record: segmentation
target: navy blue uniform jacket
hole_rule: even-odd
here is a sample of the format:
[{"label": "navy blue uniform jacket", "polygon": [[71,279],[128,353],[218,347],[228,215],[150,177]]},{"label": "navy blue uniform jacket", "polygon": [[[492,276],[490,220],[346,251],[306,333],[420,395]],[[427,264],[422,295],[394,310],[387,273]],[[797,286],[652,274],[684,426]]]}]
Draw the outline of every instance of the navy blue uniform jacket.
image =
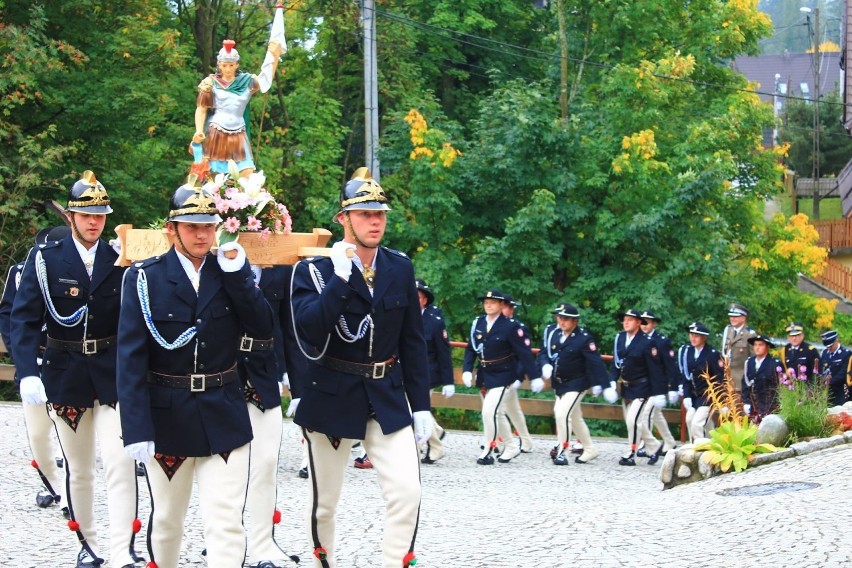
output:
[{"label": "navy blue uniform jacket", "polygon": [[605,388],[609,386],[606,369],[592,335],[582,328],[575,328],[565,340],[561,341],[563,331],[555,324],[549,324],[544,331],[542,348],[538,356],[539,370],[546,364],[551,364],[553,368],[551,383],[556,394],[561,396],[568,392],[581,392],[595,385]]},{"label": "navy blue uniform jacket", "polygon": [[[200,273],[200,286],[197,295],[173,248],[166,254],[132,265],[125,278],[119,329],[118,353],[119,357],[118,382],[123,440],[125,445],[153,440],[156,452],[167,455],[200,457],[230,451],[251,441],[252,435],[248,411],[239,380],[200,392],[149,384],[148,371],[171,375],[215,374],[235,367],[240,338],[244,332],[252,337],[271,338],[273,330],[271,309],[257,286],[247,262],[239,272],[223,273],[214,255],[207,256]],[[137,291],[138,274],[143,268],[147,279],[153,325],[167,342],[172,342],[190,327],[197,326],[197,335],[184,346],[171,350],[161,347],[149,331],[143,316]]]},{"label": "navy blue uniform jacket", "polygon": [[11,265],[5,281],[2,297],[0,300],[0,335],[6,347],[7,351],[11,352],[12,347],[11,332],[11,313],[18,286],[19,278],[24,266],[23,262]]},{"label": "navy blue uniform jacket", "polygon": [[683,379],[683,397],[692,399],[693,407],[708,406],[712,403],[707,393],[710,383],[722,383],[725,379],[721,354],[713,348],[705,344],[696,360],[695,349],[692,345],[682,345],[678,354],[678,361]]},{"label": "navy blue uniform jacket", "polygon": [[839,345],[837,349],[832,353],[827,348],[823,350],[820,356],[820,366],[823,370],[824,375],[828,374],[828,384],[834,385],[843,384],[847,384],[847,377],[849,376],[850,364],[850,358],[852,358],[852,350],[843,345]]},{"label": "navy blue uniform jacket", "polygon": [[[282,321],[289,309],[288,295],[289,279],[284,266],[276,266],[262,269],[258,286],[272,309],[274,330],[272,335],[273,341],[273,350],[239,351],[238,366],[242,380],[245,386],[247,400],[251,397],[256,396],[262,410],[281,407],[281,398],[278,382],[283,379],[283,374],[287,372]],[[254,339],[266,340],[270,337],[254,337]]]},{"label": "navy blue uniform jacket", "polygon": [[637,332],[630,345],[625,347],[626,339],[626,332],[622,331],[617,334],[614,344],[613,363],[610,373],[610,381],[616,381],[620,378],[624,380],[621,396],[629,400],[649,397],[667,393],[667,381],[656,344],[645,334],[641,332]]},{"label": "navy blue uniform jacket", "polygon": [[[64,341],[77,341],[108,338],[117,335],[121,282],[125,269],[113,265],[118,256],[104,240],[99,241],[94,263],[91,281],[71,235],[67,235],[64,239],[40,246],[29,254],[11,314],[11,336],[15,338],[12,347],[18,377],[37,376],[41,374],[48,400],[53,404],[82,407],[93,407],[95,398],[102,404],[113,404],[118,400],[116,389],[116,352],[114,344],[91,355],[48,348],[44,351],[42,367],[38,366],[37,360],[43,340],[42,327],[46,323],[48,337]],[[60,317],[66,317],[88,304],[88,315],[71,328],[61,325],[49,314],[38,281],[35,264],[37,252],[41,253],[46,268],[48,293]]]},{"label": "navy blue uniform jacket", "polygon": [[435,387],[454,384],[451,350],[445,323],[440,311],[427,306],[423,311],[423,316],[424,335],[426,340],[429,365],[430,387]]},{"label": "navy blue uniform jacket", "polygon": [[[510,386],[518,377],[518,364],[522,365],[524,373],[532,379],[540,377],[535,365],[535,359],[530,348],[530,340],[525,330],[517,320],[499,315],[488,332],[486,316],[482,315],[475,319],[472,326],[470,340],[466,349],[463,362],[463,371],[467,372],[472,371],[478,356],[479,360],[476,380],[478,385],[487,389]],[[496,361],[492,365],[489,361]],[[483,359],[487,364],[482,364]]]},{"label": "navy blue uniform jacket", "polygon": [[782,348],[780,360],[782,362],[785,372],[790,368],[794,369],[797,376],[805,375],[808,381],[813,381],[815,377],[820,371],[820,355],[818,351],[808,343],[803,341],[798,347],[794,347],[789,343]]},{"label": "navy blue uniform jacket", "polygon": [[760,366],[756,366],[756,356],[750,356],[746,361],[743,379],[742,390],[744,403],[752,405],[752,413],[762,417],[774,412],[777,406],[778,373],[777,369],[781,367],[781,363],[773,357],[765,357]]},{"label": "navy blue uniform jacket", "polygon": [[[299,338],[311,348],[310,357],[317,357],[321,353],[338,360],[362,364],[385,361],[396,356],[400,361],[381,378],[375,379],[356,374],[333,370],[311,360],[303,386],[301,399],[294,421],[305,428],[334,437],[364,439],[368,420],[373,412],[385,435],[412,425],[411,411],[430,411],[428,364],[422,319],[412,263],[404,254],[381,246],[377,251],[374,293],[372,297],[360,271],[354,266],[348,282],[335,275],[332,262],[329,258],[309,259],[296,264],[291,299]],[[366,316],[371,316],[374,325],[371,354],[369,328],[362,339],[347,342],[345,328],[355,336],[366,324]]]},{"label": "navy blue uniform jacket", "polygon": [[667,381],[669,391],[678,391],[681,385],[681,376],[678,367],[675,353],[672,342],[667,336],[660,333],[655,329],[648,336],[654,344],[657,350],[657,356],[664,370]]}]

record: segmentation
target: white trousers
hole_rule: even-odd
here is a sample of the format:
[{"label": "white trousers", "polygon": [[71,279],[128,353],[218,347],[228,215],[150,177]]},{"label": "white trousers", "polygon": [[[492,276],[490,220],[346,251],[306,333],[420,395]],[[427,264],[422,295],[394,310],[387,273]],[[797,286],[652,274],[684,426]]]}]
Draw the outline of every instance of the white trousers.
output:
[{"label": "white trousers", "polygon": [[246,552],[246,534],[242,521],[249,475],[250,444],[246,444],[231,451],[226,462],[220,454],[204,457],[187,457],[170,480],[158,462],[154,459],[146,466],[151,495],[152,510],[149,531],[149,555],[159,568],[177,568],[180,557],[180,551],[186,513],[191,495],[193,479],[196,478],[208,568],[237,568],[243,565]]},{"label": "white trousers", "polygon": [[248,526],[248,555],[250,564],[265,560],[272,561],[276,564],[282,564],[281,560],[288,560],[286,555],[278,546],[274,538],[274,529],[277,500],[277,473],[283,425],[282,420],[281,409],[277,407],[262,411],[253,404],[247,404],[254,437],[250,445],[250,469],[246,507],[250,520]]},{"label": "white trousers", "polygon": [[517,390],[508,388],[504,397],[504,414],[511,422],[520,437],[520,447],[525,451],[531,451],[533,447],[533,443],[527,425],[526,420],[521,408]]},{"label": "white trousers", "polygon": [[444,455],[444,450],[441,438],[444,434],[444,429],[440,426],[432,413],[431,416],[433,423],[433,427],[431,435],[425,445],[425,457],[434,460],[441,459]]},{"label": "white trousers", "polygon": [[512,435],[511,428],[504,412],[504,402],[507,392],[512,390],[508,387],[495,387],[487,390],[482,401],[482,415],[485,446],[482,456],[488,456],[501,442],[512,448],[517,446],[517,442]]},{"label": "white trousers", "polygon": [[583,419],[581,401],[584,392],[570,391],[556,398],[554,405],[554,412],[557,434],[557,443],[558,453],[563,453],[569,440],[569,420],[570,422],[570,429],[574,431],[582,444],[584,451],[593,448],[593,444],[588,426]]},{"label": "white trousers", "polygon": [[[421,492],[419,455],[412,428],[403,428],[386,436],[377,421],[370,419],[367,424],[365,437],[362,443],[373,464],[386,506],[383,539],[382,568],[398,568],[403,565],[403,559],[413,548],[418,525]],[[341,439],[337,450],[325,434],[303,430],[308,445],[311,492],[308,507],[308,536],[315,550],[311,560],[315,568],[351,567],[354,559],[342,559],[338,562],[335,553],[335,514],[352,445],[355,440]],[[325,550],[324,561],[316,557],[319,547]]]},{"label": "white trousers", "polygon": [[675,447],[676,443],[674,438],[670,430],[667,422],[663,414],[662,409],[652,405],[652,409],[650,415],[651,424],[656,428],[663,440],[663,450],[667,452]]},{"label": "white trousers", "polygon": [[49,413],[45,404],[32,405],[23,403],[24,420],[31,452],[35,466],[44,477],[41,481],[45,483],[45,487],[55,498],[60,496],[60,505],[64,506],[61,500],[64,491],[62,475],[56,464],[55,458],[58,454],[55,429]]},{"label": "white trousers", "polygon": [[99,445],[106,485],[110,543],[110,565],[117,568],[134,562],[131,553],[134,545],[135,535],[134,529],[138,529],[137,516],[137,480],[134,460],[124,453],[118,407],[114,410],[111,406],[101,405],[95,400],[95,406],[86,410],[78,422],[76,432],[49,404],[49,412],[55,426],[65,463],[67,504],[72,520],[78,524],[77,538],[93,555],[101,557],[94,515],[94,501],[96,454],[96,438]]},{"label": "white trousers", "polygon": [[625,421],[627,428],[628,440],[630,444],[630,452],[628,457],[634,455],[638,446],[638,440],[643,439],[645,446],[645,451],[650,455],[656,452],[660,446],[660,442],[651,433],[649,428],[650,420],[650,413],[652,405],[648,399],[633,399],[625,410]]},{"label": "white trousers", "polygon": [[686,420],[690,438],[693,442],[698,438],[705,438],[709,437],[709,431],[715,428],[714,423],[711,417],[711,407],[707,406],[687,409],[686,416]]}]

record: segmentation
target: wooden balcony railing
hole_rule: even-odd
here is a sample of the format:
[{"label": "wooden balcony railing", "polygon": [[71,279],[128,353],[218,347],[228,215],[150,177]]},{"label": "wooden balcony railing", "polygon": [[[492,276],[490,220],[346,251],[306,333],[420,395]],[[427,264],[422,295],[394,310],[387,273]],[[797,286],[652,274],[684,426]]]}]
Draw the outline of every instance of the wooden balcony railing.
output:
[{"label": "wooden balcony railing", "polygon": [[815,281],[825,286],[834,292],[847,299],[852,298],[852,270],[838,262],[829,258],[825,269],[822,275],[814,278]]}]

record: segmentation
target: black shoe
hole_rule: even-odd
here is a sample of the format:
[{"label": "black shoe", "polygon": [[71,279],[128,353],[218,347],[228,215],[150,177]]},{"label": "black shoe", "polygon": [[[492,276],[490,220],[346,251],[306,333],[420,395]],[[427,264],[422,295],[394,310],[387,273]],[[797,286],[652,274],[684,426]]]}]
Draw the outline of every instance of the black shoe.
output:
[{"label": "black shoe", "polygon": [[665,455],[665,451],[664,453],[661,445],[659,449],[651,456],[650,457],[648,461],[648,465],[655,465],[659,459],[660,457]]},{"label": "black shoe", "polygon": [[532,453],[533,451],[534,450],[530,449],[521,448],[521,453]]},{"label": "black shoe", "polygon": [[61,508],[61,512],[65,519],[70,519],[70,511],[68,507],[66,506]]},{"label": "black shoe", "polygon": [[557,446],[555,446],[551,449],[550,454],[551,459],[555,459],[557,456],[559,452],[559,447]]},{"label": "black shoe", "polygon": [[76,568],[96,568],[100,566],[104,563],[104,560],[100,558],[95,558],[90,555],[85,549],[81,549],[78,555],[76,566]]},{"label": "black shoe", "polygon": [[495,461],[493,456],[489,455],[481,458],[478,458],[476,463],[480,465],[493,465]]},{"label": "black shoe", "polygon": [[64,459],[61,457],[56,457],[55,460],[56,466],[61,469],[64,467]]},{"label": "black shoe", "polygon": [[145,477],[146,475],[146,470],[144,465],[140,463],[136,463],[136,476],[139,477]]},{"label": "black shoe", "polygon": [[428,457],[424,457],[419,461],[424,464],[432,464],[436,463],[437,460],[432,459]]},{"label": "black shoe", "polygon": [[647,458],[651,457],[646,452],[644,447],[638,449],[636,453],[636,457],[643,458]]},{"label": "black shoe", "polygon": [[132,559],[135,563],[145,563],[146,559],[138,554],[137,554],[135,550],[131,548],[130,554]]},{"label": "black shoe", "polygon": [[309,478],[309,474],[308,469],[307,467],[302,467],[298,472],[298,476],[303,479],[305,479]]},{"label": "black shoe", "polygon": [[564,466],[568,465],[568,461],[566,456],[564,454],[560,454],[560,455],[553,459],[553,464],[559,466]]},{"label": "black shoe", "polygon": [[277,565],[271,561],[265,560],[254,564],[250,564],[249,568],[282,568]]},{"label": "black shoe", "polygon": [[634,466],[637,464],[632,456],[630,457],[624,457],[620,458],[619,462],[619,465],[624,466]]},{"label": "black shoe", "polygon": [[46,508],[51,506],[57,502],[53,495],[46,491],[40,491],[36,496],[36,503],[39,508]]}]

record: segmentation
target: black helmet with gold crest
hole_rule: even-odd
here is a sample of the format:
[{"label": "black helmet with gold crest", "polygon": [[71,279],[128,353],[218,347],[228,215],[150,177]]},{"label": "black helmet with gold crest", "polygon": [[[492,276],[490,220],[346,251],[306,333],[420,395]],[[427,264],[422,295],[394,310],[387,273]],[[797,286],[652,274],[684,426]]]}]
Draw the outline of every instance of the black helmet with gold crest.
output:
[{"label": "black helmet with gold crest", "polygon": [[214,199],[210,192],[203,189],[198,184],[198,177],[194,174],[189,174],[186,183],[177,188],[170,200],[170,209],[167,221],[171,221],[210,224],[208,223],[219,223],[223,220],[219,215]]},{"label": "black helmet with gold crest", "polygon": [[89,214],[109,214],[113,211],[110,205],[110,199],[105,188],[96,178],[94,173],[90,170],[83,171],[82,177],[71,186],[68,196],[67,211]]},{"label": "black helmet with gold crest", "polygon": [[389,201],[379,183],[373,179],[367,167],[361,167],[354,172],[351,179],[347,181],[340,193],[340,212],[355,210],[390,210]]}]

